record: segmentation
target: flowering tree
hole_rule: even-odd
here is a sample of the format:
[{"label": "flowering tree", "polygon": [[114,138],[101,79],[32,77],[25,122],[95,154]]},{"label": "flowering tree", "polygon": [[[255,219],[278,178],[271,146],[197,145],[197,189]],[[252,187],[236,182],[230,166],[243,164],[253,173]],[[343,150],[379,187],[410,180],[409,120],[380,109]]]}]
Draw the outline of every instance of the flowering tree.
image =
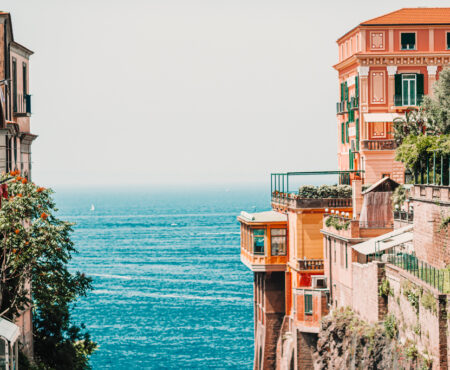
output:
[{"label": "flowering tree", "polygon": [[23,310],[31,305],[33,311],[34,343],[36,362],[47,369],[87,369],[89,356],[97,347],[90,339],[88,333],[82,333],[82,329],[70,323],[70,312],[78,296],[84,296],[91,288],[91,279],[78,272],[73,275],[68,269],[68,262],[76,251],[70,237],[72,230],[72,224],[58,219],[55,214],[57,210],[51,195],[53,191],[34,185],[16,171],[2,176],[1,183],[7,183],[7,188],[3,184],[1,190],[2,194],[0,212],[0,315],[13,319]]}]

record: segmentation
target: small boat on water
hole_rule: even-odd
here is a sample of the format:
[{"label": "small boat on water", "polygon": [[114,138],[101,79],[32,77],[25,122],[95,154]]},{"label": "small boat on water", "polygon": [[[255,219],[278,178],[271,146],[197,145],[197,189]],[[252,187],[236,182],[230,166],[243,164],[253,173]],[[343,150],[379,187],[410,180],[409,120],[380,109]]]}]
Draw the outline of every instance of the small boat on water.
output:
[{"label": "small boat on water", "polygon": [[95,211],[95,208],[93,204],[91,204],[91,208],[90,209],[91,211]]}]

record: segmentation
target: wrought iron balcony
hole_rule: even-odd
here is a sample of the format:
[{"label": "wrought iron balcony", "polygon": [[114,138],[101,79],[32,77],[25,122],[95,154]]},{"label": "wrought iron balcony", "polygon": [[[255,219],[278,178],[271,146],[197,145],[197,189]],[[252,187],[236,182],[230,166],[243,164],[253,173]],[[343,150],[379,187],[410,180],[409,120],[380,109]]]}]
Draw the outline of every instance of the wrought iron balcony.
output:
[{"label": "wrought iron balcony", "polygon": [[347,112],[347,103],[346,101],[336,102],[337,112],[337,114],[342,114]]},{"label": "wrought iron balcony", "polygon": [[361,142],[362,146],[362,150],[395,150],[397,146],[397,145],[394,140],[364,140]]},{"label": "wrought iron balcony", "polygon": [[358,109],[359,107],[359,99],[356,97],[351,97],[350,100],[350,108],[351,110]]},{"label": "wrought iron balcony", "polygon": [[395,95],[394,98],[394,106],[401,107],[409,107],[414,106],[412,107],[419,106],[423,101],[424,94],[420,94],[416,96],[416,99],[405,99],[400,95]]}]

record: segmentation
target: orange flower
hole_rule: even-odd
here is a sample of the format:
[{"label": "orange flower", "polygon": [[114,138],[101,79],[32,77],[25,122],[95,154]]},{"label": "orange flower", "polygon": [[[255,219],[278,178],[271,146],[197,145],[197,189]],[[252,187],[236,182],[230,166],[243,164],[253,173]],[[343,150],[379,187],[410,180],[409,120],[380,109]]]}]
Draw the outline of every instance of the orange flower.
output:
[{"label": "orange flower", "polygon": [[41,215],[41,218],[44,220],[46,220],[48,216],[44,211]]},{"label": "orange flower", "polygon": [[17,250],[15,249],[14,249],[11,251],[15,254]]},{"label": "orange flower", "polygon": [[36,191],[39,193],[45,190],[45,188],[43,187],[39,187]]},{"label": "orange flower", "polygon": [[29,181],[25,178],[22,179],[22,184],[25,184]]},{"label": "orange flower", "polygon": [[16,174],[15,171],[10,171],[10,175],[13,176],[17,175]]},{"label": "orange flower", "polygon": [[25,245],[29,245],[29,241],[27,241],[26,240]]},{"label": "orange flower", "polygon": [[18,192],[17,197],[22,197],[22,195],[23,194],[19,193]]},{"label": "orange flower", "polygon": [[17,176],[16,179],[17,181],[21,181],[22,179],[22,177],[21,176]]},{"label": "orange flower", "polygon": [[19,234],[20,232],[19,228],[18,230],[17,228],[15,231],[15,234]]}]

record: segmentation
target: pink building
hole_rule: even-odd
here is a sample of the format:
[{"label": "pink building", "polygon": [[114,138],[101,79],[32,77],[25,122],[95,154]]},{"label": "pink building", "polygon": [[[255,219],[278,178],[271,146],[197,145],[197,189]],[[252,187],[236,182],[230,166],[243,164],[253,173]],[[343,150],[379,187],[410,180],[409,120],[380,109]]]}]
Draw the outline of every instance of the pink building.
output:
[{"label": "pink building", "polygon": [[404,8],[359,24],[338,39],[339,61],[334,67],[338,72],[340,100],[337,104],[337,112],[339,139],[338,150],[339,170],[365,170],[365,183],[372,184],[384,176],[388,176],[400,183],[404,183],[404,166],[394,160],[396,144],[393,139],[392,129],[393,121],[396,117],[402,116],[408,107],[417,107],[421,102],[424,95],[432,93],[432,85],[436,80],[442,67],[450,63],[450,8]]}]

